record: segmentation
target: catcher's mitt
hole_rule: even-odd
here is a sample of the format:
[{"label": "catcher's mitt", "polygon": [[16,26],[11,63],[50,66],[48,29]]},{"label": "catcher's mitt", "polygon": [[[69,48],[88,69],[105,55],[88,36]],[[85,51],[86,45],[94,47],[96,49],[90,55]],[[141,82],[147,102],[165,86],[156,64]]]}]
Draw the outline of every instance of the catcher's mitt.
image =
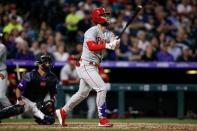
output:
[{"label": "catcher's mitt", "polygon": [[35,120],[35,122],[36,122],[40,125],[50,125],[54,123],[55,121],[55,115],[54,111],[55,113],[55,108],[54,101],[52,100],[47,100],[49,101],[41,102],[37,102],[37,106],[40,111],[44,114],[45,114],[45,118],[46,119],[42,120],[39,118],[34,116]]}]

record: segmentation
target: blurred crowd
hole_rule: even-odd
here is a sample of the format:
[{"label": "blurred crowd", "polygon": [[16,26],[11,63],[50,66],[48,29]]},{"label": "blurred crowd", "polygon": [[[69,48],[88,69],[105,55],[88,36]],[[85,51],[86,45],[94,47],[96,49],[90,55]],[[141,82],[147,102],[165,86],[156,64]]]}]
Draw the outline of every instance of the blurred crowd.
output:
[{"label": "blurred crowd", "polygon": [[44,54],[51,55],[54,60],[59,61],[67,61],[70,55],[71,55],[78,59],[82,51],[83,37],[84,32],[94,24],[91,21],[91,12],[94,8],[102,6],[111,13],[109,29],[117,35],[120,33],[133,13],[138,4],[142,4],[143,5],[143,9],[133,23],[131,23],[126,31],[122,36],[121,41],[120,48],[114,52],[106,50],[104,60],[144,61],[197,61],[197,0],[143,0],[143,4],[140,0],[86,0],[82,1],[76,0],[49,0],[15,1],[10,0],[4,1],[0,0],[0,30],[3,34],[3,42],[6,46],[8,51],[8,59],[33,60],[37,57]]}]

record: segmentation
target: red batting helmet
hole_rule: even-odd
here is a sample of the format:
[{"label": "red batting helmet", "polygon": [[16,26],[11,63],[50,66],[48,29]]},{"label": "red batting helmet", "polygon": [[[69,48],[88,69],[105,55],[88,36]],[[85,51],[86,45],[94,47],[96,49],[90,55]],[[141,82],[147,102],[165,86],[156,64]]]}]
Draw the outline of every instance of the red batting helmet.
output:
[{"label": "red batting helmet", "polygon": [[91,15],[92,19],[95,24],[104,24],[108,22],[107,18],[103,16],[105,15],[109,15],[109,13],[104,10],[106,9],[102,8],[97,8],[93,10]]}]

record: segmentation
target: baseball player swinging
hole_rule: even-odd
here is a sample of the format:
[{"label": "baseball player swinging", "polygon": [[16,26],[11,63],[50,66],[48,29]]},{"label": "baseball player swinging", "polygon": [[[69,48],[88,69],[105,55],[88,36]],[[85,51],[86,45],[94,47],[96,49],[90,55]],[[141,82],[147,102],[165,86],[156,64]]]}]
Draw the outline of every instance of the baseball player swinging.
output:
[{"label": "baseball player swinging", "polygon": [[2,42],[1,44],[3,35],[4,34],[0,33],[0,102],[3,107],[10,106],[11,104],[6,95],[7,87],[8,87],[7,84],[7,78],[6,63],[5,65],[7,52],[5,45]]},{"label": "baseball player swinging", "polygon": [[56,110],[56,114],[58,118],[60,125],[65,126],[66,126],[65,121],[67,117],[68,112],[71,110],[89,95],[89,92],[93,89],[97,92],[97,96],[96,100],[99,120],[98,126],[105,127],[109,127],[113,126],[106,117],[106,111],[107,107],[106,102],[106,95],[107,91],[105,87],[105,84],[98,72],[98,66],[100,63],[102,59],[103,55],[103,50],[107,49],[112,50],[114,50],[119,47],[120,39],[116,39],[113,33],[106,29],[107,25],[108,27],[109,21],[108,19],[109,13],[106,12],[104,8],[98,8],[94,10],[93,10],[91,15],[93,21],[96,25],[87,30],[84,35],[84,39],[82,55],[80,60],[78,63],[76,68],[80,81],[79,89],[71,98],[66,104],[65,106],[61,108]]},{"label": "baseball player swinging", "polygon": [[[17,89],[16,90],[16,95],[18,103],[12,106],[7,107],[1,110],[0,111],[0,119],[7,118],[11,116],[17,115],[27,111],[31,111],[35,119],[35,120],[38,124],[42,124],[46,125],[53,124],[55,121],[54,115],[55,109],[54,105],[56,90],[57,82],[57,77],[51,71],[52,65],[52,61],[50,57],[51,56],[43,55],[36,61],[36,69],[26,73],[23,78],[20,82]],[[46,101],[46,97],[49,93],[50,99],[49,97]]]}]

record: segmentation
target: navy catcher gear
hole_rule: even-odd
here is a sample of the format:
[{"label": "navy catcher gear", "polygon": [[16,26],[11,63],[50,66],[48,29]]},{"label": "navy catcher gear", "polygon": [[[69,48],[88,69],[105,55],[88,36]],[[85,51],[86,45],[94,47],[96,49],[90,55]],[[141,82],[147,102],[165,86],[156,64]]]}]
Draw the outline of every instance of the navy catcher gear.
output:
[{"label": "navy catcher gear", "polygon": [[45,117],[42,121],[40,118],[34,117],[35,118],[35,122],[36,122],[41,125],[50,125],[54,123],[55,121],[55,114],[54,116],[55,108],[54,102],[53,100],[49,100],[45,102],[38,102],[37,105],[38,109],[44,114],[45,114]]},{"label": "navy catcher gear", "polygon": [[18,115],[24,112],[24,106],[17,104],[3,108],[0,112],[0,119],[7,118],[13,116]]},{"label": "navy catcher gear", "polygon": [[53,67],[53,63],[52,58],[48,55],[44,55],[40,56],[36,62],[37,65],[41,65],[43,70],[46,72],[50,72]]},{"label": "navy catcher gear", "polygon": [[55,117],[53,116],[45,115],[43,120],[42,120],[39,118],[34,116],[35,120],[35,122],[36,122],[40,125],[52,125],[55,121]]}]

